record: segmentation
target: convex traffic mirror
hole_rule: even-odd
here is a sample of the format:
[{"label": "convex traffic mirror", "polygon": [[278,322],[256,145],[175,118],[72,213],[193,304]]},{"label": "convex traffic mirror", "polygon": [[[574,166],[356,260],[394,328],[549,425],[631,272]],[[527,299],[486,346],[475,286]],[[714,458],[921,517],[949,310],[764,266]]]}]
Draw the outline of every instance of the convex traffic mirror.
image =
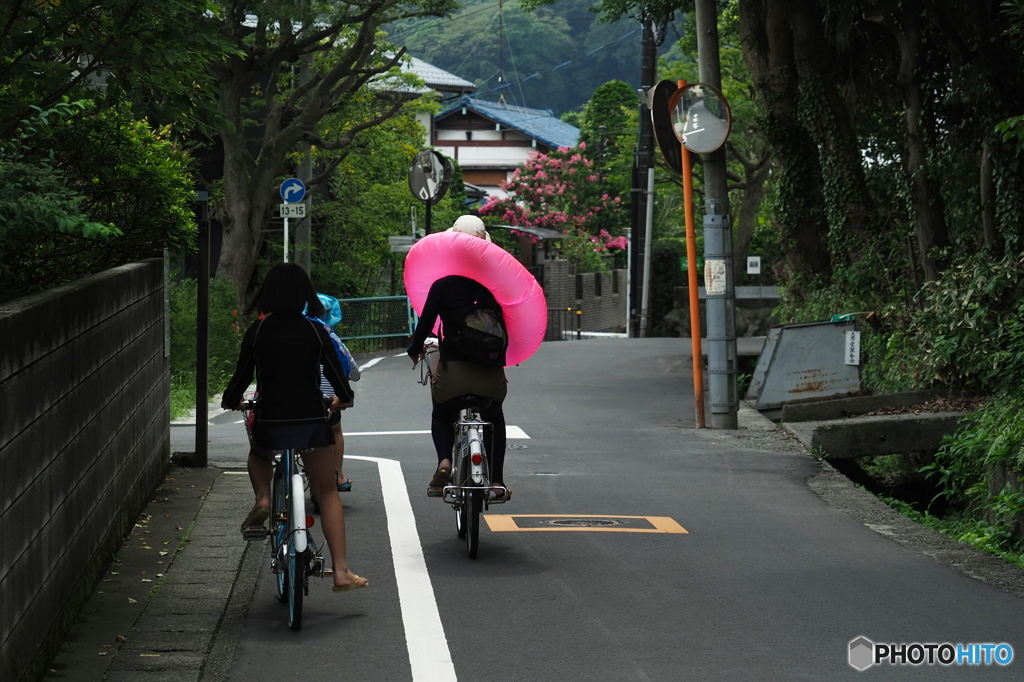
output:
[{"label": "convex traffic mirror", "polygon": [[722,93],[713,86],[702,83],[693,83],[677,90],[669,100],[673,132],[682,145],[691,152],[702,154],[710,153],[720,148],[727,138],[731,127],[731,113],[726,99]]}]

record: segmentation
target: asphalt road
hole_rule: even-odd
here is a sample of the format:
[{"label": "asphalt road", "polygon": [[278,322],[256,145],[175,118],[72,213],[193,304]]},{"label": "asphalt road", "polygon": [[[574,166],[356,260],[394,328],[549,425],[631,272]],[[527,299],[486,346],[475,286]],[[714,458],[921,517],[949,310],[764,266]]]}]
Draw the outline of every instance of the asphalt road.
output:
[{"label": "asphalt road", "polygon": [[[347,455],[345,473],[356,482],[345,502],[351,568],[372,581],[369,589],[334,595],[327,581],[313,581],[300,634],[288,630],[264,563],[235,651],[229,679],[243,681],[291,678],[379,681],[414,680],[832,680],[874,673],[892,679],[1024,679],[1023,664],[875,667],[862,674],[848,664],[848,644],[861,635],[876,643],[1007,643],[1024,654],[1023,600],[970,578],[875,531],[825,502],[806,483],[824,466],[802,451],[758,448],[725,432],[694,428],[691,364],[685,339],[597,340],[545,344],[528,363],[510,369],[506,419],[526,437],[511,437],[505,472],[514,499],[488,510],[478,560],[468,559],[449,507],[424,492],[436,462],[429,439],[429,396],[405,355],[385,356],[364,371],[354,408],[343,413]],[[232,413],[212,417],[209,459],[222,466],[241,466],[245,455],[243,429]],[[192,429],[173,429],[179,441]]]}]

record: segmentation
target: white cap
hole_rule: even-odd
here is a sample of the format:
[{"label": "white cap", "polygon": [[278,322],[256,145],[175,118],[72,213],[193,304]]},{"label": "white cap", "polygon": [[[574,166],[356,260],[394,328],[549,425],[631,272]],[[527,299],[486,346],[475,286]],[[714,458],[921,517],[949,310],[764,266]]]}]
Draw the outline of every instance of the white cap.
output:
[{"label": "white cap", "polygon": [[448,231],[462,232],[474,236],[485,239],[488,241],[492,241],[482,220],[476,216],[470,215],[464,215],[459,217]]}]

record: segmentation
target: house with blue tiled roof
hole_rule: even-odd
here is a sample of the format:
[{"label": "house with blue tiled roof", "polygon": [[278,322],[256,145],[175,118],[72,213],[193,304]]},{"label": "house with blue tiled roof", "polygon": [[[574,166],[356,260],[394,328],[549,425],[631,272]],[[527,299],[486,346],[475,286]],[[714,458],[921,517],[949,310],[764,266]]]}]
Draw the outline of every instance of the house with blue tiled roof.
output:
[{"label": "house with blue tiled roof", "polygon": [[516,168],[525,161],[531,151],[547,152],[562,147],[575,147],[578,141],[579,129],[556,118],[550,110],[536,109],[485,100],[472,96],[477,87],[472,83],[415,57],[411,57],[402,69],[420,77],[426,87],[441,94],[442,111],[432,117],[428,114],[419,115],[417,119],[427,131],[425,145],[456,161],[462,170],[468,196],[486,198],[487,194],[505,196],[498,186],[509,179]]},{"label": "house with blue tiled roof", "polygon": [[469,95],[463,96],[446,104],[440,113],[434,116],[431,144],[436,150],[458,162],[467,183],[480,188],[489,194],[504,196],[498,185],[509,179],[516,168],[534,151],[547,152],[562,147],[575,147],[578,141],[579,129],[554,117],[550,110],[535,109],[479,99]]}]

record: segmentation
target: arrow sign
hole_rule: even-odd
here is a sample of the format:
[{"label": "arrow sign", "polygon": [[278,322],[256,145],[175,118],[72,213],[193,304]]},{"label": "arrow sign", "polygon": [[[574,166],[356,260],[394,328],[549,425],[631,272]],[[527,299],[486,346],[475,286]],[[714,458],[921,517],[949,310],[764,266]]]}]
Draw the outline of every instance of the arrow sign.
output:
[{"label": "arrow sign", "polygon": [[296,203],[302,201],[305,195],[306,188],[302,181],[297,178],[290,178],[281,183],[280,189],[280,194],[285,203]]}]

